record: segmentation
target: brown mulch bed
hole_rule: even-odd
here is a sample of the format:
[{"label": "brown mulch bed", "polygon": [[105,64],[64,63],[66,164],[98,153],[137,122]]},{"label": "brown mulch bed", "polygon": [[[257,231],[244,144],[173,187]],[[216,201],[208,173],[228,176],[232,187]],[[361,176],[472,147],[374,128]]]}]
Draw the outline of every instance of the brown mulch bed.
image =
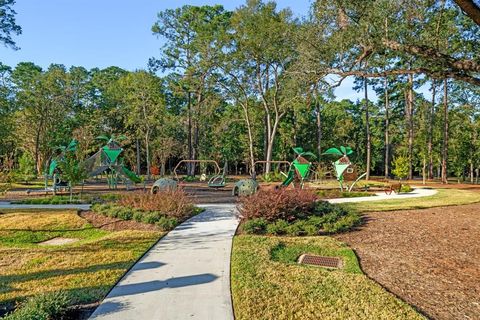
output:
[{"label": "brown mulch bed", "polygon": [[480,204],[413,210],[369,213],[365,215],[366,223],[359,230],[335,236],[340,240],[345,242],[355,250],[360,260],[362,268],[367,275],[429,317],[436,319],[480,319]]},{"label": "brown mulch bed", "polygon": [[131,220],[129,221],[108,217],[95,213],[91,211],[81,211],[78,215],[85,219],[96,228],[110,231],[131,230],[156,231],[160,230],[154,225],[142,223]]}]

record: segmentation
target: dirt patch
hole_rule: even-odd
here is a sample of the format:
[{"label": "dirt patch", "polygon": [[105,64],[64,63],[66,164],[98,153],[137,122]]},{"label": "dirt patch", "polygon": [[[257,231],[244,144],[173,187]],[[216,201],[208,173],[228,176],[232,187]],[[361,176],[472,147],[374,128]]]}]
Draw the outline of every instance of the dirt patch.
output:
[{"label": "dirt patch", "polygon": [[80,240],[76,238],[69,238],[57,237],[55,238],[49,239],[49,240],[38,243],[40,245],[54,245],[58,246],[63,245],[74,243]]},{"label": "dirt patch", "polygon": [[160,230],[154,225],[142,223],[131,220],[129,221],[108,217],[95,213],[91,211],[81,211],[78,215],[85,219],[96,228],[110,231],[131,230],[156,231]]},{"label": "dirt patch", "polygon": [[433,208],[428,209],[369,213],[365,215],[366,224],[357,231],[336,236],[340,240],[345,242],[355,250],[360,259],[362,268],[367,275],[404,300],[434,319],[480,319],[480,203],[461,206]]}]

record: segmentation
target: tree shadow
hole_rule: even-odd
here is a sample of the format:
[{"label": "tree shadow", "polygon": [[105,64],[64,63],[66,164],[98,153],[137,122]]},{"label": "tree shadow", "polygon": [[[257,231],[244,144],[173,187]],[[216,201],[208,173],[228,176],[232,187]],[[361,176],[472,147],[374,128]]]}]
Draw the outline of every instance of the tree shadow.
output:
[{"label": "tree shadow", "polygon": [[167,288],[176,288],[185,287],[203,284],[215,281],[218,277],[218,276],[208,273],[204,274],[200,274],[173,278],[166,280],[155,280],[146,282],[130,284],[120,285],[114,288],[108,296],[107,298],[120,297],[145,293],[155,291],[161,290]]}]

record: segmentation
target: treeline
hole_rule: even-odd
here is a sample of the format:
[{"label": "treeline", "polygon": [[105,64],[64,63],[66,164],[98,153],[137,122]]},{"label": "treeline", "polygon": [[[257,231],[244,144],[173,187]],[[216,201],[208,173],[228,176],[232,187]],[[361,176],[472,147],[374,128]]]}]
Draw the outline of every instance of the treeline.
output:
[{"label": "treeline", "polygon": [[[12,67],[1,64],[0,103],[0,164],[4,170],[16,169],[20,163],[33,163],[38,174],[44,171],[57,146],[67,144],[72,137],[79,141],[79,158],[85,157],[100,146],[93,138],[104,133],[127,136],[126,162],[149,175],[151,166],[159,166],[163,174],[169,160],[188,159],[213,159],[234,166],[252,166],[255,160],[291,160],[291,146],[301,146],[318,154],[321,162],[328,163],[322,152],[331,146],[348,145],[356,150],[351,159],[370,174],[390,176],[390,165],[396,156],[406,156],[410,164],[410,177],[440,178],[445,182],[448,175],[473,181],[479,175],[480,161],[479,75],[480,67],[479,26],[452,1],[349,1],[319,0],[313,3],[309,16],[299,20],[287,9],[279,10],[274,2],[249,1],[231,13],[220,6],[185,6],[160,12],[152,28],[152,33],[165,41],[160,56],[150,59],[146,69],[132,72],[116,67],[88,70],[82,67],[66,67],[53,64],[45,70],[28,61]],[[333,90],[348,76],[356,78],[354,88],[365,95],[360,101],[335,101]]]}]

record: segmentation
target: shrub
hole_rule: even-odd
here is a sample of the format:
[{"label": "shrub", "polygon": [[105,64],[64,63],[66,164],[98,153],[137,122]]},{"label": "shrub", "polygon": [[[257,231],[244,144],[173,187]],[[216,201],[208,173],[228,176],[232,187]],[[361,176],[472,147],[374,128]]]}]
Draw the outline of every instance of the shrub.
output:
[{"label": "shrub", "polygon": [[261,218],[255,218],[244,222],[242,226],[242,229],[245,233],[250,234],[261,234],[265,233],[268,222],[265,219]]},{"label": "shrub", "polygon": [[282,235],[287,233],[287,229],[289,226],[288,222],[284,220],[280,219],[272,223],[268,224],[266,228],[266,233],[272,235]]},{"label": "shrub", "polygon": [[271,222],[281,219],[288,221],[304,218],[313,213],[315,208],[315,201],[317,197],[315,193],[309,190],[301,189],[290,189],[283,188],[276,190],[260,191],[252,196],[240,198],[239,212],[245,220],[250,220],[254,218],[263,218],[268,221]]},{"label": "shrub", "polygon": [[413,189],[410,185],[404,184],[406,185],[402,185],[400,191],[400,192],[404,193],[408,193],[413,191]]},{"label": "shrub", "polygon": [[300,236],[306,235],[311,236],[317,235],[321,233],[331,233],[342,232],[350,229],[360,223],[360,217],[355,211],[349,210],[342,206],[331,204],[327,202],[320,201],[315,203],[313,212],[307,214],[295,214],[295,220],[288,221],[284,219],[279,219],[270,221],[262,217],[258,218],[253,218],[249,220],[243,220],[242,228],[243,232],[251,234],[260,234],[265,233],[271,235],[279,235]]},{"label": "shrub", "polygon": [[118,209],[117,216],[118,218],[124,220],[131,220],[133,217],[133,210],[129,208],[123,208],[119,210]]},{"label": "shrub", "polygon": [[62,292],[55,292],[51,293],[40,294],[30,298],[20,305],[14,312],[7,315],[4,319],[9,320],[41,320],[58,319],[62,313],[66,311],[66,309],[70,302],[66,293]]},{"label": "shrub", "polygon": [[275,171],[267,173],[260,177],[260,181],[261,180],[264,182],[270,183],[271,182],[280,182],[284,180],[285,178],[280,172],[276,172]]},{"label": "shrub", "polygon": [[340,217],[339,219],[334,222],[329,222],[324,224],[323,227],[323,231],[327,233],[335,233],[347,231],[356,226],[360,223],[361,220],[359,215],[355,213],[353,213],[348,215]]},{"label": "shrub", "polygon": [[134,210],[132,218],[137,222],[142,222],[144,214],[145,214],[144,212],[137,209],[135,210]]},{"label": "shrub", "polygon": [[175,218],[171,218],[163,216],[155,223],[162,231],[169,231],[175,228],[178,224],[178,220]]},{"label": "shrub", "polygon": [[148,212],[143,215],[143,217],[142,222],[150,224],[154,224],[158,221],[159,221],[162,216],[159,212],[151,211],[153,212]]},{"label": "shrub", "polygon": [[406,178],[408,176],[409,172],[409,161],[408,157],[404,156],[398,156],[393,160],[393,164],[392,172],[397,178],[402,179]]},{"label": "shrub", "polygon": [[194,211],[194,206],[190,200],[182,190],[164,190],[154,194],[141,192],[131,193],[121,197],[118,202],[120,206],[138,209],[145,211],[157,211],[167,216],[176,218],[182,220],[192,215]]}]

